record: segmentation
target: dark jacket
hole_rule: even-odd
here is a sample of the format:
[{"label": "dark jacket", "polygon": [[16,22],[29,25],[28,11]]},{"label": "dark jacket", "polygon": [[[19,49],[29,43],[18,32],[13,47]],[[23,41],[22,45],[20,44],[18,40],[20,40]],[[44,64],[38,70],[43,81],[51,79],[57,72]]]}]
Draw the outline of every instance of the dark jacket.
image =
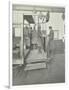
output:
[{"label": "dark jacket", "polygon": [[52,29],[49,34],[49,39],[52,40],[54,39],[54,31]]}]

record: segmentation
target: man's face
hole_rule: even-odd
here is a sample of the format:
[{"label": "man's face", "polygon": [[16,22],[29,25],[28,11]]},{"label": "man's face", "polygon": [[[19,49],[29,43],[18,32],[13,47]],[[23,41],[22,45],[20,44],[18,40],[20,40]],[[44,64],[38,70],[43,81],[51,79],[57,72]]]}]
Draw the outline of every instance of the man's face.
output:
[{"label": "man's face", "polygon": [[50,32],[52,29],[53,28],[49,28]]}]

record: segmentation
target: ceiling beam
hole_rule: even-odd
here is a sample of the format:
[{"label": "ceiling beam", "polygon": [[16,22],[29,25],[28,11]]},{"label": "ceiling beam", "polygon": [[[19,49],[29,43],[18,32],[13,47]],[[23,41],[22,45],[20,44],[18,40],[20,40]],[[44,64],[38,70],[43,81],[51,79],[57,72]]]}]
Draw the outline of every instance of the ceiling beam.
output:
[{"label": "ceiling beam", "polygon": [[28,5],[24,5],[20,4],[22,5],[18,4],[13,4],[12,7],[13,10],[20,11],[35,11],[33,10],[37,11],[48,12],[46,11],[53,12],[64,13],[65,11],[65,7],[59,7],[47,6],[38,6]]}]

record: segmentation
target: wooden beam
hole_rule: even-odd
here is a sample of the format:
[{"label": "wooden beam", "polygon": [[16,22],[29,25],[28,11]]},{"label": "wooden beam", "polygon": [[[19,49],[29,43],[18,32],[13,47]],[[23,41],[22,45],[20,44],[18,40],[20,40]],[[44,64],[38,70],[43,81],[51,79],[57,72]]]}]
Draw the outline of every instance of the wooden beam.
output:
[{"label": "wooden beam", "polygon": [[24,5],[20,4],[22,5],[18,4],[13,4],[12,9],[18,11],[34,11],[34,9],[37,13],[37,11],[48,12],[46,11],[53,12],[64,13],[65,12],[65,8],[63,7],[59,7],[47,6],[39,6],[33,5],[35,6],[29,5]]},{"label": "wooden beam", "polygon": [[[24,60],[23,51],[23,33],[24,25],[23,27],[24,24],[22,24],[21,27],[21,40],[20,49],[20,53],[22,61],[22,64],[24,64]],[[24,23],[24,17],[23,19],[23,23]]]}]

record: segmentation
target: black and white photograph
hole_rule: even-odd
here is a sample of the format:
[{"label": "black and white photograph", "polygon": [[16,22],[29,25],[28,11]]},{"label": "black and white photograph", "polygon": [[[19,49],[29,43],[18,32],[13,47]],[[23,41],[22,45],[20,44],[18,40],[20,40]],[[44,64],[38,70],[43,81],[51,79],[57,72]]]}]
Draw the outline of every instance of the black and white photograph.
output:
[{"label": "black and white photograph", "polygon": [[47,6],[30,5],[16,4],[12,4],[12,85],[15,86],[24,85],[41,84],[58,83],[64,83],[65,81],[65,7],[61,7]]}]

